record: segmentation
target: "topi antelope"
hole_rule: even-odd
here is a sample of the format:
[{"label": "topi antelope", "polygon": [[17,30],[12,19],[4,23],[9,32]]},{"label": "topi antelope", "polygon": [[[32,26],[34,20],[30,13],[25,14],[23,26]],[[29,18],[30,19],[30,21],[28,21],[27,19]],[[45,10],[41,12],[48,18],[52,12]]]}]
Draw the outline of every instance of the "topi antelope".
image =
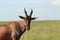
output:
[{"label": "topi antelope", "polygon": [[19,39],[21,36],[25,31],[30,29],[30,26],[31,20],[35,20],[37,18],[32,18],[31,15],[32,17],[33,10],[31,8],[31,12],[29,16],[28,15],[26,10],[24,8],[25,16],[26,17],[20,16],[19,17],[24,20],[19,23],[15,22],[11,22],[7,24],[3,25],[0,25],[0,40],[19,40]]}]

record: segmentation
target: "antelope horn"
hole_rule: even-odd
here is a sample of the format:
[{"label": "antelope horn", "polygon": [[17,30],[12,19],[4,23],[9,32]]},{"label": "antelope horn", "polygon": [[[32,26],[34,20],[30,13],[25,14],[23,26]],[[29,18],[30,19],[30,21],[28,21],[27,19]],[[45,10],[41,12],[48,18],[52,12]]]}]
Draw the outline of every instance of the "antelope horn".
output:
[{"label": "antelope horn", "polygon": [[32,17],[33,10],[31,9],[30,17],[31,15]]},{"label": "antelope horn", "polygon": [[25,15],[28,16],[27,13],[26,9],[24,8]]}]

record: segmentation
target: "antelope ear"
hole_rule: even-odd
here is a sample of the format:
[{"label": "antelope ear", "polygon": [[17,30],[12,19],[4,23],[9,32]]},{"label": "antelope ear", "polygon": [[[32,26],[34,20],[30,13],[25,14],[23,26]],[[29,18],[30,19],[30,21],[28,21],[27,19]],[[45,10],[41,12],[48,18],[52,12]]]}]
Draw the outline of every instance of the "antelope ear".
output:
[{"label": "antelope ear", "polygon": [[31,20],[34,20],[38,18],[36,18],[31,18]]},{"label": "antelope ear", "polygon": [[18,16],[22,19],[26,19],[22,16]]}]

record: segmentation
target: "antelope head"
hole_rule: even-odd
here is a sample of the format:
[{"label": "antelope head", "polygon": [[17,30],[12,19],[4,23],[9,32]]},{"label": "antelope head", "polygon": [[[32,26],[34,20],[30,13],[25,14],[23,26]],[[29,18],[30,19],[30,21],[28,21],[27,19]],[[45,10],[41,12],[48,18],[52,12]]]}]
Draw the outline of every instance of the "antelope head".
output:
[{"label": "antelope head", "polygon": [[23,19],[25,24],[23,25],[27,28],[25,29],[28,30],[30,29],[30,26],[31,20],[35,20],[37,18],[32,18],[32,16],[33,10],[31,9],[30,15],[28,15],[26,9],[24,8],[25,17],[21,16],[18,16],[22,19]]}]

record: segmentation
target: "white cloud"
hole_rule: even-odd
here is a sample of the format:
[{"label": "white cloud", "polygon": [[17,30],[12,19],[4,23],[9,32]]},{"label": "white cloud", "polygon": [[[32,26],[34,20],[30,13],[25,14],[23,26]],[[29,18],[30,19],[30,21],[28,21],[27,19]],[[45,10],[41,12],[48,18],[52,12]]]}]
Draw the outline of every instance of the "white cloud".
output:
[{"label": "white cloud", "polygon": [[51,5],[56,6],[60,6],[60,0],[52,0],[50,3]]}]

